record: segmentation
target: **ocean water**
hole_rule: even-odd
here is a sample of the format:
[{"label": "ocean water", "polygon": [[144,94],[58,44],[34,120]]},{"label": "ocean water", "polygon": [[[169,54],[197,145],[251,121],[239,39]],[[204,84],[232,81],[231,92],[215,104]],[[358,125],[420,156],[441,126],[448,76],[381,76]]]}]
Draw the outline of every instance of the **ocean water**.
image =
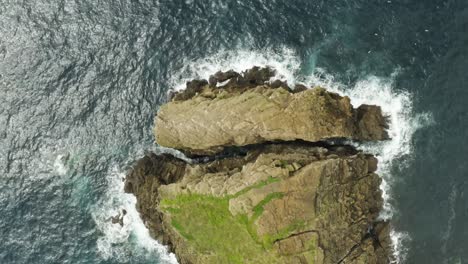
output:
[{"label": "ocean water", "polygon": [[[153,117],[170,89],[181,89],[187,79],[206,76],[218,70],[241,70],[253,66],[271,66],[277,69],[277,77],[293,84],[321,85],[350,96],[353,104],[369,103],[380,104],[390,119],[390,141],[357,146],[379,157],[385,202],[381,217],[391,221],[395,253],[399,263],[468,263],[468,150],[467,145],[468,131],[468,1],[376,0],[325,1],[321,0],[252,0],[168,1],[146,0],[20,1],[0,0],[0,263],[176,263],[175,257],[150,237],[135,209],[135,197],[122,192],[123,178],[133,162],[146,152],[158,150],[154,144],[152,134]],[[123,227],[110,224],[109,219],[122,209],[128,210]]]}]

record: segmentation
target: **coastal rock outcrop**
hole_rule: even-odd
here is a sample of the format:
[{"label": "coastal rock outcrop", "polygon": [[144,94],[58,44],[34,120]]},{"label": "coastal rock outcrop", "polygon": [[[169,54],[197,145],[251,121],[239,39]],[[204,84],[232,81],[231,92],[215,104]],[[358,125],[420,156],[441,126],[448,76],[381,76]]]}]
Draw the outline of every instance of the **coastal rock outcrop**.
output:
[{"label": "coastal rock outcrop", "polygon": [[275,72],[267,68],[254,68],[244,73],[218,72],[207,81],[203,80],[188,83],[188,90],[173,95],[172,101],[161,108],[156,118],[156,142],[162,146],[180,149],[194,158],[186,161],[168,154],[148,154],[137,162],[126,178],[125,190],[137,196],[137,208],[153,236],[175,252],[180,263],[389,263],[391,259],[389,224],[377,218],[383,202],[379,186],[381,181],[377,173],[377,159],[348,145],[326,143],[325,139],[380,140],[387,139],[385,119],[379,107],[364,105],[354,109],[349,99],[319,88],[305,89],[302,85],[292,91],[285,82],[270,80]]},{"label": "coastal rock outcrop", "polygon": [[[181,150],[188,154],[197,155],[204,155],[217,153],[227,146],[241,146],[265,142],[302,140],[310,142],[338,138],[343,138],[362,141],[387,139],[386,122],[379,106],[363,105],[356,109],[352,106],[348,97],[329,92],[319,87],[304,90],[294,93],[284,82],[276,87],[266,83],[266,79],[272,75],[272,71],[255,69],[246,72],[242,75],[230,72],[220,79],[228,83],[219,87],[212,85],[216,82],[211,80],[211,85],[205,80],[188,82],[186,90],[176,94],[171,101],[161,107],[155,120],[155,133],[156,141],[161,145]],[[220,77],[214,78],[219,81]]]}]

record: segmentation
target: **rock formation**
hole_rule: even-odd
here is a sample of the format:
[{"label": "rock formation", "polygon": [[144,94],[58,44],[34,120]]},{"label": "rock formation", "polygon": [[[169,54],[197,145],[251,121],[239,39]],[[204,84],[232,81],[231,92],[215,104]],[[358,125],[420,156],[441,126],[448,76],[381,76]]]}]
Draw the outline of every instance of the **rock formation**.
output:
[{"label": "rock formation", "polygon": [[338,138],[357,140],[382,140],[387,138],[385,120],[379,107],[364,105],[354,109],[347,98],[328,92],[321,88],[305,89],[302,85],[292,91],[285,82],[269,80],[275,72],[267,68],[254,68],[244,73],[218,72],[209,79],[189,82],[185,91],[173,95],[172,101],[161,107],[156,119],[155,135],[157,143],[165,147],[176,148],[195,158],[190,163],[168,154],[157,155],[150,153],[137,162],[126,178],[125,191],[136,194],[137,208],[153,236],[172,249],[181,263],[389,263],[391,258],[388,223],[377,220],[382,202],[376,158],[347,145],[332,145],[323,140]]},{"label": "rock formation", "polygon": [[[386,123],[378,106],[363,105],[356,109],[353,108],[348,97],[342,97],[334,93],[327,92],[322,88],[309,89],[294,93],[283,83],[275,89],[263,80],[270,74],[264,73],[252,74],[248,72],[246,76],[259,75],[260,80],[254,82],[243,78],[235,77],[236,81],[228,80],[227,84],[221,87],[217,87],[205,81],[193,81],[188,83],[187,90],[175,95],[174,100],[161,107],[155,121],[155,131],[156,141],[161,145],[182,150],[189,154],[212,154],[218,152],[227,146],[241,146],[263,142],[303,140],[312,142],[336,138],[346,138],[356,140],[380,140],[388,138],[385,130]],[[222,77],[237,76],[230,74]]]}]

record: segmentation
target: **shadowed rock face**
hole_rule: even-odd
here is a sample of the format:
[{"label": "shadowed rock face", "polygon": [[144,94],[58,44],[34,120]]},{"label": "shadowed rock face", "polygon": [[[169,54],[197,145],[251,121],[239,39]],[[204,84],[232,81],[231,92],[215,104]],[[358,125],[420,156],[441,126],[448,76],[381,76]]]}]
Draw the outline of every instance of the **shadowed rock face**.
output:
[{"label": "shadowed rock face", "polygon": [[175,95],[173,101],[162,107],[156,121],[156,140],[160,145],[177,148],[187,153],[208,155],[188,163],[167,154],[159,155],[149,154],[137,162],[126,178],[125,190],[135,194],[138,200],[137,208],[153,236],[172,248],[181,263],[390,263],[389,223],[378,221],[378,215],[383,203],[379,186],[381,181],[376,173],[377,159],[346,145],[331,145],[318,141],[329,138],[345,138],[359,140],[378,140],[387,138],[386,123],[379,107],[363,105],[354,110],[348,99],[320,88],[304,90],[304,86],[298,86],[296,93],[291,92],[286,83],[269,84],[273,70],[255,68],[241,74],[231,71],[224,73],[218,72],[207,81],[191,82],[192,88]]},{"label": "shadowed rock face", "polygon": [[[362,141],[388,139],[386,121],[379,106],[364,105],[354,110],[348,97],[342,97],[337,94],[328,92],[324,88],[305,89],[299,87],[298,92],[294,93],[283,83],[276,87],[266,83],[265,79],[271,77],[272,72],[267,70],[257,70],[252,73],[248,71],[242,75],[236,75],[232,72],[224,73],[218,73],[211,79],[222,80],[235,75],[223,87],[210,86],[206,80],[189,82],[187,86],[187,90],[175,95],[174,100],[161,107],[155,121],[155,134],[157,143],[163,146],[179,149],[187,154],[198,155],[213,154],[220,151],[227,146],[241,146],[272,141],[287,141],[302,140],[312,142],[334,138],[344,138]],[[211,80],[212,84],[216,82]]]}]

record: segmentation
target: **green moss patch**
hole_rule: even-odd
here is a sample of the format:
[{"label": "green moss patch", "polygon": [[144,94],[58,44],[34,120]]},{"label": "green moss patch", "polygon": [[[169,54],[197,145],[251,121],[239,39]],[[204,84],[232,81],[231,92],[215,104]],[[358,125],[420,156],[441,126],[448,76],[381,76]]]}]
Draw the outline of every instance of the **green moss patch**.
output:
[{"label": "green moss patch", "polygon": [[161,207],[171,213],[172,225],[187,240],[189,244],[195,247],[197,251],[207,255],[215,255],[216,263],[245,263],[247,260],[252,262],[256,259],[266,260],[274,257],[271,253],[267,252],[250,234],[247,227],[248,223],[245,216],[233,216],[229,210],[229,198],[219,198],[201,195],[181,195],[174,199],[161,201]]},{"label": "green moss patch", "polygon": [[259,189],[270,184],[276,182],[278,182],[282,179],[273,177],[270,176],[267,180],[261,181],[251,186],[245,188],[231,196],[228,196],[228,198],[235,198],[240,196],[244,194],[253,189]]},{"label": "green moss patch", "polygon": [[292,233],[297,232],[297,231],[305,228],[306,226],[306,222],[304,221],[296,221],[291,224],[285,228],[281,230],[277,231],[279,232],[275,234],[268,234],[262,237],[262,241],[263,245],[267,248],[271,247],[275,241],[283,239],[287,237]]},{"label": "green moss patch", "polygon": [[264,206],[274,199],[279,199],[283,197],[284,195],[283,193],[277,192],[275,193],[271,193],[267,195],[264,199],[253,208],[253,211],[254,213],[252,217],[252,221],[254,221],[262,214],[264,210]]},{"label": "green moss patch", "polygon": [[298,222],[275,234],[258,237],[254,222],[264,213],[264,207],[274,199],[281,199],[285,194],[278,192],[269,194],[252,209],[253,213],[249,218],[247,214],[232,215],[229,209],[229,200],[240,196],[255,188],[261,188],[267,185],[282,180],[278,178],[271,178],[246,188],[235,194],[223,197],[218,197],[196,194],[186,194],[180,195],[173,199],[163,199],[160,203],[161,210],[170,215],[173,228],[186,240],[188,245],[207,257],[206,263],[277,263],[282,258],[277,255],[276,250],[272,250],[274,241],[286,237],[292,232],[302,228],[306,223]]}]

